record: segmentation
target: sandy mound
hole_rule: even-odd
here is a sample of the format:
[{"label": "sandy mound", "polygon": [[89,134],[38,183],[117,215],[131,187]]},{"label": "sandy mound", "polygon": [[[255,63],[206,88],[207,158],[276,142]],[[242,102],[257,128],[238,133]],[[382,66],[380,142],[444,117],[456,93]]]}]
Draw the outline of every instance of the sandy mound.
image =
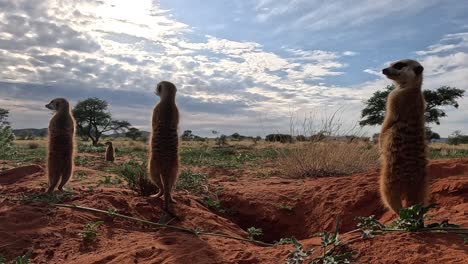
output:
[{"label": "sandy mound", "polygon": [[[42,191],[41,183],[47,182],[42,168],[35,166],[28,166],[2,172],[0,176],[0,253],[9,259],[31,250],[33,263],[284,263],[291,246],[263,247],[247,242],[220,237],[198,236],[178,231],[151,227],[128,220],[115,219],[95,213],[64,208],[53,207],[37,202],[29,203],[13,201],[5,197],[16,197],[20,194],[30,195]],[[243,237],[247,237],[246,229],[253,226],[262,228],[264,232],[263,241],[271,241],[293,236],[299,238],[306,248],[319,245],[320,241],[312,236],[317,232],[325,230],[331,231],[337,218],[343,220],[339,231],[343,233],[355,228],[355,217],[373,215],[385,222],[394,219],[393,215],[383,210],[378,196],[377,171],[348,177],[335,177],[301,180],[288,180],[277,178],[263,179],[241,178],[234,182],[221,175],[215,176],[210,182],[222,186],[222,206],[231,210],[232,214],[221,216],[211,211],[201,204],[198,198],[182,192],[175,194],[178,200],[175,209],[180,219],[170,223],[174,225]],[[468,259],[468,248],[460,237],[452,234],[420,233],[388,233],[369,240],[356,240],[350,244],[351,249],[358,251],[358,263],[465,263]],[[432,200],[439,205],[429,213],[434,215],[433,222],[448,218],[453,223],[467,226],[468,159],[431,161],[430,168]],[[156,222],[160,221],[162,200],[135,196],[133,192],[118,188],[99,188],[91,191],[83,188],[75,181],[70,184],[74,193],[65,202],[106,210],[113,207],[120,213]],[[97,242],[85,246],[80,235],[87,222],[104,219],[104,224],[100,226]]]}]

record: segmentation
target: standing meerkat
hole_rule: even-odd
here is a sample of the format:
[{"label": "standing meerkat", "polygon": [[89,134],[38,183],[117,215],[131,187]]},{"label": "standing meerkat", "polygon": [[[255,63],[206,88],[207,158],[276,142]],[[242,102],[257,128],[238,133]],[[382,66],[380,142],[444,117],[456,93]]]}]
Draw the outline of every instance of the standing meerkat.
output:
[{"label": "standing meerkat", "polygon": [[382,125],[379,142],[381,151],[380,193],[384,204],[398,215],[403,206],[402,199],[406,200],[405,208],[417,204],[427,204],[428,182],[426,174],[426,166],[427,162],[426,155],[425,126],[425,101],[421,89],[424,68],[415,60],[402,60],[391,64],[391,66],[381,71],[388,78],[394,81],[396,88],[388,96],[384,121]]},{"label": "standing meerkat", "polygon": [[105,160],[110,162],[114,162],[115,158],[115,153],[113,145],[113,143],[109,141],[108,141],[104,144],[107,145],[106,150],[105,156]]},{"label": "standing meerkat", "polygon": [[169,206],[174,201],[171,195],[172,190],[176,182],[178,175],[179,162],[178,147],[179,143],[178,134],[179,112],[175,100],[177,90],[174,84],[166,81],[162,81],[157,85],[155,93],[160,97],[160,102],[154,107],[152,118],[152,131],[150,145],[149,175],[152,182],[159,188],[159,192],[151,197],[160,197],[164,195],[164,209],[169,212]]},{"label": "standing meerkat", "polygon": [[60,180],[58,190],[63,191],[63,187],[68,181],[73,173],[74,161],[74,143],[75,121],[70,110],[69,102],[63,98],[55,98],[45,107],[56,112],[50,121],[48,131],[48,146],[47,169],[49,184],[48,193],[52,193]]}]

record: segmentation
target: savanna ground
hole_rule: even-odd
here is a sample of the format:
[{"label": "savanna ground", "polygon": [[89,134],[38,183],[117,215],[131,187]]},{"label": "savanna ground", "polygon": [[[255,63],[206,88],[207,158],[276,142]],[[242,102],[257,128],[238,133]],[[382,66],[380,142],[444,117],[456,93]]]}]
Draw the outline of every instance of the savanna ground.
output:
[{"label": "savanna ground", "polygon": [[[47,184],[45,173],[45,139],[15,141],[16,153],[0,161],[0,262],[29,263],[347,263],[344,259],[359,263],[467,263],[468,249],[463,236],[446,231],[432,232],[425,230],[410,232],[396,228],[362,227],[363,221],[355,218],[374,216],[366,219],[375,224],[377,220],[385,224],[391,223],[397,218],[381,206],[378,193],[378,151],[372,143],[327,141],[287,144],[248,141],[229,141],[228,146],[218,147],[213,140],[206,142],[181,142],[181,172],[174,198],[178,201],[174,208],[177,218],[168,217],[162,210],[162,200],[147,197],[156,190],[146,179],[146,142],[115,139],[116,163],[104,162],[105,147],[94,147],[85,142],[78,142],[74,176],[66,186],[67,192],[44,196]],[[426,223],[449,221],[463,227],[468,227],[468,145],[451,146],[437,143],[430,146],[430,163],[428,168],[431,185],[431,202],[436,204],[426,215]],[[102,212],[61,207],[56,204],[67,204],[102,210]],[[163,225],[182,227],[187,230],[178,230]],[[124,219],[120,215],[130,216],[135,219]],[[437,227],[451,228],[446,223]],[[360,221],[362,230],[355,230]]]}]

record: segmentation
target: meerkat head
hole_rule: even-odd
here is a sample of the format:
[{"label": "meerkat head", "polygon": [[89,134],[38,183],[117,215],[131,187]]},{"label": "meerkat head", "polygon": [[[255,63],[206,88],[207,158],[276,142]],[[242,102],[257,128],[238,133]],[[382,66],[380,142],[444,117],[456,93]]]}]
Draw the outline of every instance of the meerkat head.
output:
[{"label": "meerkat head", "polygon": [[166,81],[161,81],[157,86],[155,91],[156,95],[160,96],[162,100],[166,99],[175,98],[175,95],[177,90],[174,84],[170,82]]},{"label": "meerkat head", "polygon": [[390,67],[383,69],[382,72],[385,76],[400,85],[403,84],[410,84],[412,83],[421,85],[422,79],[422,73],[424,69],[422,65],[418,62],[414,60],[405,59],[392,63]]},{"label": "meerkat head", "polygon": [[108,141],[104,143],[106,144],[104,145],[112,146],[112,142]]},{"label": "meerkat head", "polygon": [[69,103],[66,99],[62,98],[54,98],[49,104],[45,105],[45,107],[51,110],[57,111],[68,110],[69,110]]}]

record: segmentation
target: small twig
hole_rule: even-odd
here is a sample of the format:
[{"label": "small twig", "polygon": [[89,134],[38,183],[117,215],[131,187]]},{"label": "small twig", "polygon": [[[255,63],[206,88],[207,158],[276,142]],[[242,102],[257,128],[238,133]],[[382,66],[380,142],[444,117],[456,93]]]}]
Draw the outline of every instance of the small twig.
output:
[{"label": "small twig", "polygon": [[[118,217],[143,223],[150,225],[161,227],[169,228],[196,235],[214,236],[228,238],[237,240],[242,241],[251,242],[259,245],[266,246],[273,246],[273,244],[263,242],[257,240],[239,237],[229,235],[220,233],[213,233],[202,231],[195,230],[187,228],[171,225],[157,223],[150,221],[117,213],[112,213],[112,216]],[[106,211],[94,208],[85,207],[77,205],[69,204],[53,204],[54,206],[89,211],[106,214],[109,215],[110,213]]]}]

